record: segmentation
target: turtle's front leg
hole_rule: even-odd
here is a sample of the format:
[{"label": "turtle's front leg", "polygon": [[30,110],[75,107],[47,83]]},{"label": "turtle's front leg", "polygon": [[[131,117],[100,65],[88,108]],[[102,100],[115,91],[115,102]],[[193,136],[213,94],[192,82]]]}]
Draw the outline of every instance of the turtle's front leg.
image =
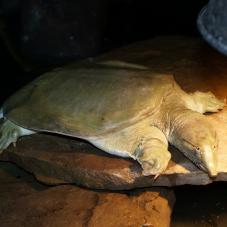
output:
[{"label": "turtle's front leg", "polygon": [[12,143],[15,144],[18,138],[25,135],[30,135],[36,133],[35,131],[32,131],[21,127],[8,120],[6,120],[2,125],[0,130],[1,134],[0,143],[0,153],[5,149]]},{"label": "turtle's front leg", "polygon": [[141,165],[143,169],[143,175],[147,176],[150,175],[155,175],[155,179],[157,177],[165,171],[171,158],[171,154],[168,150],[168,143],[166,139],[162,139],[162,137],[157,138],[155,137],[148,137],[141,140],[141,141],[138,145],[134,153],[135,157],[135,158]]},{"label": "turtle's front leg", "polygon": [[161,130],[156,127],[150,125],[150,121],[148,119],[126,128],[118,132],[113,133],[106,136],[102,138],[96,138],[93,140],[88,140],[92,143],[99,148],[111,154],[123,157],[130,157],[138,161],[141,165],[143,170],[142,174],[146,176],[151,175],[155,175],[156,177],[163,173],[167,167],[169,161],[172,156],[168,150],[168,142],[165,136]]},{"label": "turtle's front leg", "polygon": [[223,109],[225,105],[225,101],[219,99],[215,97],[215,95],[211,92],[203,92],[197,91],[195,92],[190,94],[191,99],[188,99],[187,103],[186,103],[188,108],[192,110],[196,111],[200,113],[211,112],[217,112],[222,109]]}]

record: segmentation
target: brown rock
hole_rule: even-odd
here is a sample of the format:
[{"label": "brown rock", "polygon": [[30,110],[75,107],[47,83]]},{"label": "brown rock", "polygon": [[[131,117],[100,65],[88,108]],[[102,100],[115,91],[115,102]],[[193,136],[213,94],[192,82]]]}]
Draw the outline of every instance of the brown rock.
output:
[{"label": "brown rock", "polygon": [[[36,135],[29,137],[25,137],[20,140],[16,148],[11,147],[4,153],[3,158],[16,163],[20,166],[31,172],[40,180],[49,184],[68,183],[76,183],[87,187],[103,189],[126,189],[142,187],[157,186],[169,186],[187,184],[194,184],[198,185],[211,183],[214,180],[227,181],[227,107],[224,110],[218,113],[207,116],[215,126],[219,137],[218,160],[218,175],[216,179],[212,179],[205,173],[196,167],[180,153],[171,148],[172,154],[172,160],[164,174],[154,181],[152,176],[146,177],[142,176],[140,166],[134,161],[109,155],[101,151],[86,143],[62,137],[56,137],[44,135]],[[201,40],[197,39],[181,37],[164,37],[134,44],[117,50],[102,56],[96,61],[112,59],[115,59],[148,66],[154,71],[162,73],[170,73],[174,74],[175,78],[182,88],[189,92],[197,90],[206,91],[210,90],[220,98],[224,99],[227,95],[227,58],[223,56],[211,48]]]},{"label": "brown rock", "polygon": [[[137,190],[124,193],[118,193],[98,192],[80,188],[73,186],[41,187],[37,188],[37,184],[29,180],[34,184],[28,184],[24,178],[20,179],[10,176],[10,182],[7,183],[3,178],[0,177],[0,196],[1,200],[0,207],[0,222],[1,227],[31,227],[44,227],[49,226],[58,227],[80,227],[84,226],[91,227],[138,227],[143,226],[168,227],[170,224],[170,218],[173,205],[175,200],[173,192],[169,189],[159,188],[145,190]],[[16,191],[19,187],[25,194]],[[0,163],[0,171],[2,168],[2,163]],[[7,187],[7,193],[5,190]]]},{"label": "brown rock", "polygon": [[24,137],[19,140],[16,147],[12,146],[3,153],[2,159],[16,163],[19,166],[32,173],[40,181],[52,185],[70,183],[75,183],[86,187],[100,189],[120,190],[146,187],[153,186],[170,186],[188,183],[201,184],[206,183],[210,181],[209,177],[203,172],[196,167],[179,152],[172,148],[172,160],[169,165],[168,169],[164,174],[154,181],[153,176],[146,177],[142,175],[142,170],[140,166],[137,162],[130,159],[125,159],[115,156],[110,155],[85,142],[58,136],[39,134]]},{"label": "brown rock", "polygon": [[[172,195],[163,189],[157,191],[153,189],[150,191],[144,191],[142,194],[141,191],[136,191],[129,195],[113,193],[106,194],[100,197],[97,207],[93,211],[93,216],[89,222],[89,226],[111,227],[134,226],[152,226],[159,227],[169,226],[170,220],[170,212],[168,207],[172,207],[174,199]],[[163,196],[169,198],[169,201],[164,199],[163,200]],[[165,218],[162,220],[160,219]]]},{"label": "brown rock", "polygon": [[5,208],[7,205],[9,201],[13,201],[19,198],[40,190],[42,190],[47,187],[38,183],[37,183],[33,176],[32,178],[30,174],[23,172],[25,171],[20,171],[16,166],[10,163],[4,162],[0,162],[0,210]]}]

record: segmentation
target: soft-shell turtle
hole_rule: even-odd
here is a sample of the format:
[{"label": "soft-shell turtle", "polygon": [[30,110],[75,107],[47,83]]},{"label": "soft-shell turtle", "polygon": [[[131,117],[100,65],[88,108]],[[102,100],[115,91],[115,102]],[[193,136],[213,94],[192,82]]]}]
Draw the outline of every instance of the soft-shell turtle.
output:
[{"label": "soft-shell turtle", "polygon": [[216,148],[218,143],[215,131],[203,113],[208,112],[216,112],[224,107],[224,102],[218,99],[210,92],[206,93],[198,91],[190,94],[185,93],[177,84],[172,76],[152,73],[150,69],[144,67],[121,62],[110,62],[102,64],[88,63],[80,66],[69,66],[46,73],[10,97],[4,104],[2,108],[2,115],[5,119],[1,129],[0,149],[4,150],[9,144],[17,142],[18,137],[39,132],[50,132],[84,139],[106,152],[119,156],[132,158],[138,161],[142,166],[144,175],[159,175],[166,169],[171,156],[168,150],[168,141],[181,151],[199,167],[213,176],[217,175],[216,166]]}]

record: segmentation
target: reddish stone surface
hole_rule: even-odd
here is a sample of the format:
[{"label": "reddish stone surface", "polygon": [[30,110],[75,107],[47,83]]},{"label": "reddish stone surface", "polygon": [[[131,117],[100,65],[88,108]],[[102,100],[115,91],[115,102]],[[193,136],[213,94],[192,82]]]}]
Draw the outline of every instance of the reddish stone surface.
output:
[{"label": "reddish stone surface", "polygon": [[145,226],[166,227],[170,226],[170,219],[172,210],[175,200],[174,194],[171,190],[162,188],[129,191],[125,193],[101,192],[84,189],[74,186],[67,186],[45,187],[36,183],[31,177],[16,168],[5,163],[0,163],[0,224],[1,227],[44,227],[48,226],[53,227],[119,227],[132,227]]},{"label": "reddish stone surface", "polygon": [[[190,177],[194,182],[196,181],[192,178],[196,176],[196,180],[201,185],[200,174],[205,175],[179,152],[173,149],[172,152],[172,160],[169,164],[168,171],[157,179],[155,181],[152,176],[142,176],[142,170],[139,164],[131,159],[126,159],[111,155],[106,153],[83,141],[79,141],[75,139],[70,139],[66,137],[42,134],[35,134],[37,135],[28,136],[21,138],[17,143],[16,147],[11,146],[5,151],[1,157],[4,160],[12,162],[23,168],[33,174],[40,181],[49,185],[53,185],[69,183],[73,183],[95,189],[126,190],[127,189],[140,188],[154,186],[169,186],[186,183],[190,181]],[[177,162],[186,167],[187,171],[191,171],[188,177],[185,179],[185,173],[181,174],[176,172]]]}]

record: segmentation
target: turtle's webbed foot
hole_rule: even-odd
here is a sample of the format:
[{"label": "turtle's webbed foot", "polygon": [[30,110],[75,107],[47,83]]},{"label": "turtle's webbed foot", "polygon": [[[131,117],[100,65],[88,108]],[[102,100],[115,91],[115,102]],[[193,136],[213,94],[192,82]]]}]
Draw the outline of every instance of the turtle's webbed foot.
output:
[{"label": "turtle's webbed foot", "polygon": [[137,161],[141,164],[143,171],[142,173],[144,176],[155,175],[155,179],[156,178],[163,173],[166,169],[170,160],[171,156],[170,152],[167,149],[167,145],[163,143],[159,140],[155,139],[156,140],[150,140],[148,144],[145,144],[137,158]]},{"label": "turtle's webbed foot", "polygon": [[150,157],[150,158],[146,160],[147,159],[141,160],[143,159],[138,160],[140,163],[143,169],[142,173],[144,176],[155,175],[155,179],[156,178],[163,173],[166,169],[168,165],[170,158],[169,151],[167,155],[160,155],[160,157],[156,156],[157,157]]},{"label": "turtle's webbed foot", "polygon": [[196,105],[196,110],[201,113],[210,112],[217,112],[222,109],[223,109],[226,104],[225,101],[219,99],[215,97],[215,95],[211,92],[202,92],[196,91],[196,92],[192,94],[192,96]]},{"label": "turtle's webbed foot", "polygon": [[5,149],[12,143],[14,143],[15,144],[19,136],[20,132],[20,130],[14,126],[16,125],[9,121],[5,121],[7,122],[4,122],[0,130],[1,134],[0,143],[0,153]]},{"label": "turtle's webbed foot", "polygon": [[145,176],[153,175],[158,176],[162,174],[165,170],[167,167],[167,165],[161,168],[161,164],[162,160],[152,159],[151,160],[143,161],[142,160],[141,165],[143,169],[142,174]]},{"label": "turtle's webbed foot", "polygon": [[0,131],[1,135],[0,142],[0,153],[2,153],[2,151],[8,147],[11,143],[13,143],[14,147],[16,143],[18,138],[21,136],[28,135],[35,133],[36,132],[26,129],[25,129],[19,126],[8,120],[6,120],[2,125]]}]

